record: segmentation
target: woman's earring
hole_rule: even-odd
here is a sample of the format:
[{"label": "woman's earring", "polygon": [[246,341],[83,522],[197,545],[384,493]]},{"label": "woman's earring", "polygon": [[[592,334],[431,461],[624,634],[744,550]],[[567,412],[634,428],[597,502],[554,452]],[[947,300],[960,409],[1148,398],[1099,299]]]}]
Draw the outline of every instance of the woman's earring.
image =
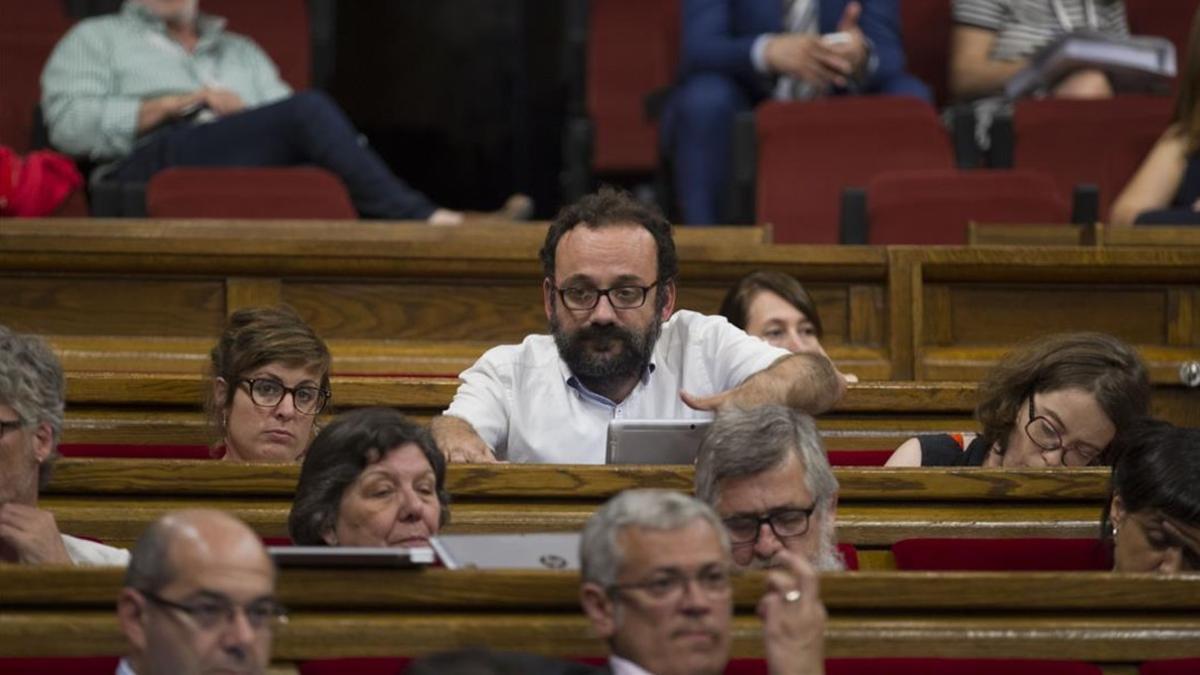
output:
[{"label": "woman's earring", "polygon": [[1114,522],[1111,527],[1112,531],[1112,535],[1114,539],[1117,537],[1119,530],[1118,525]]}]

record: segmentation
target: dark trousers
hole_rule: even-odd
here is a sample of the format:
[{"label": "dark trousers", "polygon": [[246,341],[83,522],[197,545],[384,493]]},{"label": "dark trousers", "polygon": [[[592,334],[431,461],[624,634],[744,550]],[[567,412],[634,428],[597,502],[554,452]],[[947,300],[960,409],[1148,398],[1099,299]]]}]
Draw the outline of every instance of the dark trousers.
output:
[{"label": "dark trousers", "polygon": [[392,173],[377,154],[362,144],[358,133],[338,105],[321,92],[305,91],[273,104],[249,110],[204,124],[176,126],[162,130],[145,141],[109,175],[118,180],[147,181],[157,172],[172,166],[208,167],[231,166],[245,167],[266,166],[316,165],[337,174],[347,186],[353,204],[363,217],[374,218],[424,220],[438,208],[427,197],[410,187]]}]

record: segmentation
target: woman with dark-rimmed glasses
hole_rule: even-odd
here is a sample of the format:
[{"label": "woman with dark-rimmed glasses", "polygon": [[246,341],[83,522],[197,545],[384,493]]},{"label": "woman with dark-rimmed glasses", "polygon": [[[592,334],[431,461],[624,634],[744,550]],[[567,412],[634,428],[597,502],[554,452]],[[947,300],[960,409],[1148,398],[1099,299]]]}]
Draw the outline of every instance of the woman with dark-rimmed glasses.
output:
[{"label": "woman with dark-rimmed glasses", "polygon": [[981,428],[978,434],[920,436],[906,441],[888,459],[887,466],[1076,467],[1111,464],[1108,447],[1118,432],[1147,413],[1151,390],[1146,367],[1131,347],[1111,336],[1099,333],[1070,333],[1045,336],[1008,353],[981,383],[975,416]]},{"label": "woman with dark-rimmed glasses", "polygon": [[294,311],[286,307],[265,307],[239,310],[233,314],[211,355],[210,373],[212,380],[206,407],[220,439],[214,447],[214,454],[233,461],[295,461],[302,457],[316,431],[315,421],[330,399],[330,353],[326,345]]}]

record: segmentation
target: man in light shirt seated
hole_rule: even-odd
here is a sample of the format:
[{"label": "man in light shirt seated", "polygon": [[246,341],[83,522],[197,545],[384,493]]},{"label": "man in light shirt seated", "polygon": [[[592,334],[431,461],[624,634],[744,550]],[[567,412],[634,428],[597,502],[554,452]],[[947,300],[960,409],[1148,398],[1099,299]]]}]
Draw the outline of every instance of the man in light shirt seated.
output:
[{"label": "man in light shirt seated", "polygon": [[845,568],[836,544],[837,482],[812,417],[780,406],[765,406],[746,411],[723,411],[705,434],[696,463],[695,494],[719,514],[731,539],[734,563],[746,568],[772,568],[781,565],[783,550],[804,556],[819,571],[833,571]]},{"label": "man in light shirt seated", "polygon": [[0,324],[0,563],[124,566],[129,558],[128,552],[91,541],[61,534],[53,514],[38,507],[38,494],[49,482],[53,465],[59,455],[57,446],[62,434],[65,403],[65,379],[60,363],[48,346],[37,337],[15,334]]},{"label": "man in light shirt seated", "polygon": [[238,673],[244,675],[263,675],[269,666],[274,627],[287,620],[283,609],[275,597],[276,571],[258,536],[248,526],[227,513],[211,509],[168,513],[145,530],[135,547],[117,603],[117,618],[131,648],[126,658],[120,662],[116,675],[184,675],[206,673]]},{"label": "man in light shirt seated", "polygon": [[[608,643],[611,653],[608,672],[614,675],[716,675],[725,671],[731,645],[733,604],[730,542],[716,514],[705,504],[684,494],[665,490],[631,490],[619,494],[600,508],[587,522],[581,540],[581,603],[595,634]],[[823,673],[825,609],[821,601],[817,574],[801,555],[783,551],[779,567],[765,576],[766,587],[756,609],[762,623],[763,649],[769,672],[775,675],[819,675]]]},{"label": "man in light shirt seated", "polygon": [[824,354],[794,354],[749,336],[722,317],[675,309],[678,263],[669,223],[657,211],[611,189],[604,189],[563,210],[549,229],[542,249],[544,306],[552,335],[530,335],[520,344],[492,348],[460,376],[461,383],[449,408],[430,425],[436,441],[451,462],[492,462],[497,461],[593,464],[604,463],[607,426],[612,419],[710,419],[716,410],[781,404],[815,414],[830,408],[844,392],[844,381]]}]

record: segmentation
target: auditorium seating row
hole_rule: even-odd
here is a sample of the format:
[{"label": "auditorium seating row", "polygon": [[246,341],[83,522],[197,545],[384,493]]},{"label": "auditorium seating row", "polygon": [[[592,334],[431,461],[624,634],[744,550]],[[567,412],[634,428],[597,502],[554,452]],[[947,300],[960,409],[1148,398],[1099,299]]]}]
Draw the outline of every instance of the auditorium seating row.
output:
[{"label": "auditorium seating row", "polygon": [[[419,224],[353,222],[121,221],[50,219],[0,222],[0,278],[7,292],[0,296],[0,314],[11,329],[45,335],[60,349],[68,370],[120,370],[199,373],[227,314],[241,307],[288,302],[332,345],[336,374],[455,375],[490,345],[519,342],[525,335],[546,331],[537,257],[545,225],[432,229]],[[821,314],[827,348],[841,368],[866,380],[977,380],[1014,344],[1045,332],[1091,329],[1111,333],[1138,347],[1158,384],[1178,384],[1180,364],[1197,359],[1200,343],[1200,248],[1073,247],[839,247],[762,245],[765,230],[679,228],[681,271],[678,307],[713,313],[730,284],[750,271],[769,268],[794,275],[810,289]]]},{"label": "auditorium seating row", "polygon": [[[865,573],[822,576],[821,594],[828,611],[826,655],[834,659],[920,658],[983,659],[1053,659],[1104,664],[1112,673],[1132,671],[1141,661],[1200,657],[1200,577],[1157,578],[1090,573]],[[407,657],[474,644],[567,657],[603,657],[605,647],[592,635],[578,605],[578,576],[570,572],[504,572],[427,570],[283,570],[278,593],[290,612],[289,622],[275,631],[274,659],[286,663],[345,657]],[[0,571],[0,656],[115,656],[125,649],[112,608],[121,580],[120,570],[40,569],[11,568]],[[753,610],[765,584],[760,572],[737,577],[734,590],[733,649],[737,672],[762,672],[762,634]],[[904,673],[902,662],[844,662],[831,666],[830,673]],[[1022,672],[1097,673],[1076,665],[1019,664]],[[1014,672],[962,662],[954,672]],[[916,672],[944,672],[932,661]]]}]

